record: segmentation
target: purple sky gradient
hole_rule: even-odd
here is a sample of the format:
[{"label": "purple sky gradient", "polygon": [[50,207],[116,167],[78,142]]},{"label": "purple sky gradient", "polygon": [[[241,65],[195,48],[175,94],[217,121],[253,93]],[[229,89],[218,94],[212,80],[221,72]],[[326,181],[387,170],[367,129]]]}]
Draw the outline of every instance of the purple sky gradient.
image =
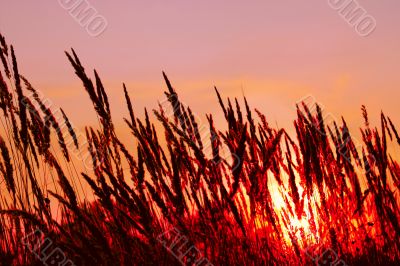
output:
[{"label": "purple sky gradient", "polygon": [[[0,0],[0,30],[15,47],[21,70],[34,86],[54,101],[55,106],[63,106],[76,126],[93,122],[93,110],[88,111],[89,100],[74,73],[63,52],[71,47],[75,49],[88,71],[95,67],[103,79],[110,96],[112,107],[118,123],[122,124],[121,116],[128,116],[123,101],[122,81],[126,83],[133,100],[134,108],[141,114],[144,106],[152,108],[162,99],[165,88],[160,71],[165,70],[184,101],[200,114],[220,111],[213,90],[215,84],[220,90],[222,95],[242,97],[242,90],[252,106],[266,113],[268,120],[281,126],[290,126],[295,113],[292,105],[304,96],[311,94],[325,106],[325,111],[337,116],[344,115],[355,130],[362,122],[360,108],[364,103],[370,112],[372,122],[377,121],[382,108],[399,126],[400,48],[400,2],[396,0],[361,0],[357,1],[377,20],[377,28],[369,37],[361,37],[328,4],[328,0],[290,1],[286,0],[240,1],[89,1],[108,22],[108,28],[99,37],[91,37],[56,0],[29,1]],[[223,119],[220,113],[216,121]]]}]

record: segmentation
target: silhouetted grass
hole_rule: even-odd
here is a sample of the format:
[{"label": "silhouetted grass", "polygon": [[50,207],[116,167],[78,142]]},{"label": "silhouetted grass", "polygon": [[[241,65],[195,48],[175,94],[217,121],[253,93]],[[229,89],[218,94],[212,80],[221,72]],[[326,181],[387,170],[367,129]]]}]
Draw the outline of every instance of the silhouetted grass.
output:
[{"label": "silhouetted grass", "polygon": [[[14,51],[0,34],[0,57],[4,68],[0,72],[0,106],[2,110],[0,146],[1,155],[0,172],[5,185],[0,195],[0,258],[3,265],[42,265],[40,261],[20,240],[38,227],[75,265],[179,265],[179,261],[156,238],[171,228],[176,228],[188,239],[187,246],[194,245],[213,265],[309,265],[317,263],[311,259],[320,257],[319,265],[330,265],[334,261],[351,265],[386,265],[399,263],[400,254],[399,197],[400,165],[388,152],[388,145],[394,141],[400,144],[400,138],[392,121],[382,113],[380,128],[372,128],[369,123],[366,108],[361,108],[366,124],[361,130],[363,145],[357,148],[343,119],[341,124],[326,125],[320,107],[314,113],[304,104],[297,108],[297,118],[294,122],[296,137],[290,137],[285,129],[271,127],[263,114],[250,108],[245,98],[245,107],[242,111],[238,101],[224,100],[216,89],[217,97],[227,124],[227,130],[219,131],[211,114],[207,116],[208,139],[203,137],[200,126],[191,109],[183,104],[165,74],[166,96],[173,109],[173,115],[169,116],[162,105],[151,118],[146,109],[144,120],[135,116],[128,90],[123,86],[129,117],[125,122],[138,144],[134,147],[126,147],[116,134],[105,89],[98,74],[94,72],[95,82],[89,77],[74,51],[65,53],[88,94],[99,119],[99,128],[86,127],[87,146],[78,143],[77,135],[63,110],[61,122],[44,103],[28,80],[20,76]],[[90,152],[93,171],[76,174],[72,156],[77,149]],[[93,202],[83,197],[81,182],[85,182],[95,196]],[[156,132],[154,123],[161,123],[164,130]],[[67,131],[63,133],[60,123],[67,125]],[[53,180],[57,184],[49,188],[46,184]],[[185,264],[189,258],[185,256],[180,260]],[[67,143],[67,132],[73,141]],[[52,144],[56,138],[60,146]]]}]

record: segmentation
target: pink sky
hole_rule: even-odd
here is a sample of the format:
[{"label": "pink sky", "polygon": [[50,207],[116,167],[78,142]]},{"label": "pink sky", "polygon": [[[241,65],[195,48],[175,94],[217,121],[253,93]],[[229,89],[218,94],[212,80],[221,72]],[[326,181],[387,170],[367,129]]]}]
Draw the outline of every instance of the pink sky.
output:
[{"label": "pink sky", "polygon": [[184,101],[200,114],[220,111],[213,90],[215,84],[224,96],[242,96],[242,88],[251,105],[263,111],[271,122],[283,126],[290,126],[295,113],[293,106],[296,101],[310,94],[325,106],[325,111],[339,117],[343,114],[351,125],[353,132],[362,123],[360,110],[361,104],[366,104],[372,121],[377,121],[381,108],[394,119],[395,124],[400,125],[399,105],[400,65],[400,15],[400,2],[396,0],[377,1],[373,0],[358,1],[377,22],[376,30],[367,37],[361,37],[328,4],[328,0],[294,1],[283,0],[243,1],[93,1],[88,1],[109,21],[106,30],[99,37],[91,37],[57,1],[10,1],[0,0],[0,30],[15,47],[21,70],[34,86],[54,101],[55,106],[63,106],[75,125],[92,124],[94,111],[88,109],[89,100],[62,51],[74,47],[88,71],[95,67],[99,72],[110,95],[113,113],[116,117],[116,122],[122,124],[121,116],[128,116],[123,100],[122,82],[126,83],[132,97],[135,109],[141,114],[144,106],[154,108],[158,100],[162,100],[165,88],[160,71],[165,70]]}]

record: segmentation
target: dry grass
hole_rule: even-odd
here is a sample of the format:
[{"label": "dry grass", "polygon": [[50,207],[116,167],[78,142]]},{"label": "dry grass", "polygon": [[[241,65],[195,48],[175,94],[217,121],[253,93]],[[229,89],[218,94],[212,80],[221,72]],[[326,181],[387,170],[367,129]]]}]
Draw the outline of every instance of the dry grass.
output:
[{"label": "dry grass", "polygon": [[[129,116],[125,121],[138,147],[125,147],[115,132],[106,92],[98,75],[94,71],[95,83],[88,76],[74,51],[66,55],[87,92],[99,118],[99,129],[86,127],[87,146],[93,161],[93,173],[74,174],[75,167],[70,159],[74,149],[82,149],[66,114],[62,111],[64,121],[57,121],[49,108],[45,106],[28,80],[20,76],[14,52],[0,35],[0,57],[4,68],[0,72],[0,106],[2,110],[0,146],[1,153],[0,170],[5,186],[0,195],[0,260],[3,265],[41,265],[38,259],[20,242],[24,235],[39,227],[76,265],[178,265],[179,261],[156,240],[158,236],[172,227],[177,228],[213,265],[307,265],[313,263],[310,257],[317,257],[330,248],[348,265],[387,265],[399,262],[400,256],[399,196],[400,176],[400,165],[388,152],[388,145],[396,140],[400,146],[400,138],[391,120],[382,113],[380,128],[370,128],[366,107],[361,108],[366,124],[361,130],[363,144],[362,149],[356,148],[344,120],[331,128],[325,125],[320,107],[314,115],[305,104],[298,108],[295,122],[296,139],[290,137],[285,130],[271,127],[259,111],[253,112],[244,98],[245,106],[243,113],[238,102],[224,101],[216,89],[217,97],[227,124],[227,130],[219,131],[213,121],[212,115],[208,115],[209,139],[202,138],[198,124],[191,110],[183,105],[166,75],[167,95],[174,112],[170,118],[161,105],[151,118],[147,112],[144,120],[135,116],[127,88],[123,85]],[[95,200],[90,202],[82,198],[77,180],[86,182],[95,196]],[[66,124],[74,145],[67,145],[60,126],[61,122]],[[164,132],[156,132],[152,118],[163,124]],[[52,177],[57,185],[50,188],[42,180],[44,175],[48,182]],[[330,259],[325,252],[324,265],[330,265]],[[160,133],[164,133],[166,144],[161,144]],[[58,140],[55,146],[53,136]]]}]

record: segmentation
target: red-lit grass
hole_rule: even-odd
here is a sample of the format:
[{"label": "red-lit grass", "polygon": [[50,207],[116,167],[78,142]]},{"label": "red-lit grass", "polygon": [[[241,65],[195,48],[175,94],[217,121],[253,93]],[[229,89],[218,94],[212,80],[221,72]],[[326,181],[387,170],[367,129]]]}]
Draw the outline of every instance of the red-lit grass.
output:
[{"label": "red-lit grass", "polygon": [[[14,52],[0,35],[1,47],[0,52],[3,68],[0,72],[0,106],[2,110],[0,147],[1,153],[0,170],[4,183],[0,198],[0,259],[4,265],[40,265],[39,259],[20,242],[26,234],[38,228],[77,265],[178,265],[179,261],[157,241],[157,236],[175,226],[213,265],[309,265],[318,262],[324,265],[341,260],[348,265],[390,265],[399,261],[400,253],[399,201],[400,165],[388,152],[388,146],[400,141],[397,131],[391,120],[382,114],[380,128],[372,128],[369,124],[366,108],[362,108],[365,124],[361,130],[362,147],[356,147],[344,119],[338,124],[326,125],[319,107],[313,112],[305,105],[298,107],[294,125],[297,134],[291,138],[284,129],[270,127],[263,114],[250,108],[246,100],[243,112],[238,101],[224,100],[216,89],[218,100],[228,128],[220,132],[211,115],[207,116],[208,138],[204,137],[192,111],[181,102],[166,75],[167,95],[174,114],[166,114],[164,105],[143,119],[135,117],[128,89],[123,85],[129,116],[125,121],[137,143],[137,147],[126,147],[118,137],[115,131],[106,92],[98,75],[94,71],[95,83],[89,78],[74,51],[66,55],[88,94],[99,119],[99,128],[86,127],[86,146],[79,143],[65,112],[60,122],[37,96],[36,91],[25,78],[19,76]],[[90,151],[93,171],[76,175],[71,157],[76,148]],[[80,182],[85,182],[95,196],[92,202],[82,197]],[[42,178],[55,181],[56,185],[48,187]],[[154,123],[161,123],[164,131],[156,131]],[[60,123],[67,125],[66,133],[61,131]],[[59,146],[53,144],[52,138],[57,138]],[[67,134],[73,139],[68,146]],[[186,263],[187,257],[182,257],[181,262]]]}]

